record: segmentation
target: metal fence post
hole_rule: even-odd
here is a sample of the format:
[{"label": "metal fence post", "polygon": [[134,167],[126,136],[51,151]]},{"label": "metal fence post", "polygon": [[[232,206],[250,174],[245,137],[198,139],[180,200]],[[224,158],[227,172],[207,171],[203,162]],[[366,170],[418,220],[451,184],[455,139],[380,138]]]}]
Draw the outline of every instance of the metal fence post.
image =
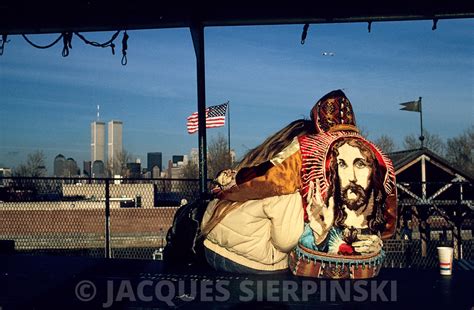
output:
[{"label": "metal fence post", "polygon": [[105,254],[106,258],[111,258],[110,237],[110,185],[110,179],[105,179]]},{"label": "metal fence post", "polygon": [[463,195],[463,183],[459,181],[459,197],[457,203],[459,220],[457,221],[458,241],[458,255],[457,259],[463,259],[462,246],[462,225],[464,220],[462,210],[462,202],[464,198]]}]

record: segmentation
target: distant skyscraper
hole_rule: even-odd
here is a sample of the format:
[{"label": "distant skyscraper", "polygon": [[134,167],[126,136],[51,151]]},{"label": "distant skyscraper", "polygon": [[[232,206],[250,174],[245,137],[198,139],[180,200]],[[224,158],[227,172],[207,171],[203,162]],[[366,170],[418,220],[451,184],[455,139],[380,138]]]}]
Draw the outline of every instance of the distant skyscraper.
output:
[{"label": "distant skyscraper", "polygon": [[78,176],[80,173],[80,171],[76,162],[73,158],[67,158],[66,162],[65,163],[65,172],[64,170],[65,176],[71,177],[69,176]]},{"label": "distant skyscraper", "polygon": [[53,171],[54,176],[58,177],[62,177],[65,176],[65,163],[66,159],[65,158],[62,154],[59,154],[55,157],[54,162],[54,173]]},{"label": "distant skyscraper", "polygon": [[88,177],[91,177],[92,175],[92,162],[90,161],[83,161],[83,174]]},{"label": "distant skyscraper", "polygon": [[160,171],[162,171],[162,152],[151,152],[147,153],[147,171],[153,171],[153,169],[155,166],[159,168]]},{"label": "distant skyscraper", "polygon": [[139,163],[128,163],[126,164],[127,168],[127,177],[132,178],[140,178],[141,176],[141,164]]},{"label": "distant skyscraper", "polygon": [[190,154],[190,161],[194,164],[198,165],[199,160],[199,156],[198,149],[196,148],[192,148]]},{"label": "distant skyscraper", "polygon": [[105,122],[95,121],[91,123],[91,162],[100,161],[105,162]]},{"label": "distant skyscraper", "polygon": [[159,168],[158,166],[154,166],[152,170],[153,171],[148,172],[151,178],[161,178],[162,174],[162,172]]},{"label": "distant skyscraper", "polygon": [[113,120],[108,123],[108,164],[114,174],[120,174],[121,167],[117,167],[117,162],[123,151],[122,138],[122,131],[123,125],[122,121]]},{"label": "distant skyscraper", "polygon": [[187,156],[183,155],[173,155],[172,158],[172,162],[173,166],[175,166],[182,165],[185,161],[185,156],[187,160]]},{"label": "distant skyscraper", "polygon": [[106,177],[105,168],[105,166],[103,162],[101,161],[94,161],[92,164],[92,177],[97,178],[99,178]]},{"label": "distant skyscraper", "polygon": [[173,155],[172,158],[173,159],[169,161],[168,173],[168,177],[171,178],[183,178],[184,176],[184,166],[187,165],[188,161],[188,156],[186,155]]}]

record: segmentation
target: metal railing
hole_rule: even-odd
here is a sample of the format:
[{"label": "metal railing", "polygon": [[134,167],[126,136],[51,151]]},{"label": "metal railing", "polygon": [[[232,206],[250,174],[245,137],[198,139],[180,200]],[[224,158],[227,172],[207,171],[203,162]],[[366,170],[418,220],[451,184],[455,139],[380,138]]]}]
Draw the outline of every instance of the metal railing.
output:
[{"label": "metal railing", "polygon": [[[14,240],[15,251],[35,255],[78,255],[99,257],[149,259],[160,257],[160,249],[166,245],[166,234],[172,223],[174,215],[179,206],[199,197],[199,181],[194,179],[95,179],[73,178],[33,178],[5,177],[0,179],[0,240]],[[474,221],[471,214],[465,214],[462,223],[455,223],[448,218],[452,212],[440,206],[417,205],[416,201],[405,202],[402,196],[399,206],[399,221],[396,235],[392,239],[384,241],[387,257],[384,264],[386,267],[407,268],[436,268],[436,247],[440,245],[451,245],[458,249],[457,258],[474,259],[473,234]]]},{"label": "metal railing", "polygon": [[101,257],[134,258],[147,259],[152,258],[153,253],[164,246],[167,230],[171,227],[174,215],[179,206],[199,196],[198,181],[191,179],[101,179],[67,178],[15,178],[0,178],[0,240],[14,240],[16,252],[36,254],[67,255],[83,255]]}]

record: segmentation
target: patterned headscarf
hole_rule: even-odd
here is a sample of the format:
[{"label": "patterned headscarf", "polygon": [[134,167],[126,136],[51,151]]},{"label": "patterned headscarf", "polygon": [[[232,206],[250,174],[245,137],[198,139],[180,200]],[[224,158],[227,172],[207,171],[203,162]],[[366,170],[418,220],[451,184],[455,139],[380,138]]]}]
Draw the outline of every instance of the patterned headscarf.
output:
[{"label": "patterned headscarf", "polygon": [[359,131],[356,126],[355,115],[354,115],[351,103],[342,90],[334,90],[322,97],[314,106],[311,111],[311,117],[316,129],[316,133],[326,132],[336,130],[342,130]]}]

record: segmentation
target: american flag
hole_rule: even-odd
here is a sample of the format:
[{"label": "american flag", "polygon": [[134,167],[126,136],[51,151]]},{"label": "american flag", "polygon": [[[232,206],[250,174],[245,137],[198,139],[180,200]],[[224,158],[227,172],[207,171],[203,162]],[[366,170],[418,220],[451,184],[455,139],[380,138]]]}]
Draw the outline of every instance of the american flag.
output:
[{"label": "american flag", "polygon": [[[225,117],[227,109],[228,103],[223,104],[209,107],[206,110],[206,128],[212,128],[221,127],[225,125]],[[198,112],[194,112],[194,113],[190,115],[187,119],[187,129],[189,134],[192,134],[198,131]]]}]

